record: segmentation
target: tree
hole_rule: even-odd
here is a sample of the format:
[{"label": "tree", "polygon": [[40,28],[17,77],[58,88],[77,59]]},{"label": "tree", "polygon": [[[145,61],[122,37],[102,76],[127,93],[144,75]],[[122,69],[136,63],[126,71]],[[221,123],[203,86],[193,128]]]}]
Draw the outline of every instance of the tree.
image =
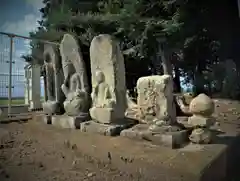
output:
[{"label": "tree", "polygon": [[[232,25],[228,26],[228,22],[237,22],[238,20],[233,18],[233,8],[228,5],[233,2],[225,0],[221,1],[175,0],[102,0],[44,0],[45,7],[41,9],[43,20],[39,22],[39,26],[38,31],[31,34],[31,37],[45,39],[59,43],[64,33],[70,33],[79,38],[85,61],[89,64],[89,49],[90,43],[94,36],[103,33],[107,33],[113,35],[120,40],[120,45],[124,54],[127,73],[128,87],[132,87],[137,78],[144,75],[166,73],[170,74],[174,72],[174,79],[177,90],[180,90],[180,76],[185,77],[185,81],[193,84],[197,93],[206,91],[210,92],[223,81],[217,75],[217,65],[226,59],[226,57],[238,57],[232,50],[234,46],[232,34],[240,38],[235,29],[239,30],[240,26]],[[32,56],[40,60],[43,49],[43,44],[32,40]],[[240,68],[240,63],[234,60],[238,68]],[[220,9],[222,14],[221,22],[219,20]],[[224,29],[224,31],[219,31],[219,29]],[[211,81],[215,81],[214,85]],[[160,45],[159,41],[162,41]]]}]

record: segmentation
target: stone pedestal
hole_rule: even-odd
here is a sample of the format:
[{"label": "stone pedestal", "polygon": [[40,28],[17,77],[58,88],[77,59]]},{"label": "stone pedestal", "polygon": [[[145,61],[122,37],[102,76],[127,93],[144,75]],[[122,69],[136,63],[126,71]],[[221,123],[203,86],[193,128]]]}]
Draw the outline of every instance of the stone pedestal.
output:
[{"label": "stone pedestal", "polygon": [[125,120],[123,121],[119,121],[118,123],[112,124],[106,124],[98,123],[94,121],[90,121],[81,123],[81,130],[82,132],[95,133],[107,136],[114,136],[119,135],[122,130],[127,129],[131,127],[135,124],[135,121],[129,120]]},{"label": "stone pedestal", "polygon": [[62,128],[80,129],[81,127],[81,123],[85,121],[89,121],[90,117],[88,113],[87,113],[77,116],[59,115],[47,116],[45,117],[44,122],[48,124],[52,124],[54,126]]},{"label": "stone pedestal", "polygon": [[44,115],[43,118],[44,123],[49,124],[53,123],[52,122],[52,116],[48,115]]},{"label": "stone pedestal", "polygon": [[174,132],[169,132],[153,133],[153,132],[149,130],[149,125],[145,124],[139,124],[129,129],[124,130],[121,132],[121,136],[127,137],[133,139],[140,140],[144,140],[149,141],[154,144],[159,145],[166,146],[172,148],[178,148],[184,145],[187,141],[188,133],[187,135],[187,130],[183,130]]},{"label": "stone pedestal", "polygon": [[97,122],[104,124],[108,124],[116,122],[117,120],[122,118],[123,119],[125,118],[119,117],[119,116],[115,110],[111,108],[98,108],[94,107],[90,109],[90,114],[93,120],[95,120]]}]

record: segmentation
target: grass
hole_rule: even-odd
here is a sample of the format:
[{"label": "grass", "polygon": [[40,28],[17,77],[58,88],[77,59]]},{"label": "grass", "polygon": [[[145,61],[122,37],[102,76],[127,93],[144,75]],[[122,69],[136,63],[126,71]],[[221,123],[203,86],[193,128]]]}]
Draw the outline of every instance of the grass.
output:
[{"label": "grass", "polygon": [[[24,97],[19,97],[21,98],[14,98],[11,100],[11,104],[14,105],[21,105],[25,104],[25,100]],[[7,106],[9,101],[8,98],[0,98],[0,106],[6,105]],[[44,98],[41,98],[41,102],[45,101],[44,100]]]},{"label": "grass", "polygon": [[[25,104],[25,102],[24,98],[15,98],[11,100],[11,104],[14,105],[20,105]],[[9,101],[7,98],[0,98],[0,105],[8,105]]]}]

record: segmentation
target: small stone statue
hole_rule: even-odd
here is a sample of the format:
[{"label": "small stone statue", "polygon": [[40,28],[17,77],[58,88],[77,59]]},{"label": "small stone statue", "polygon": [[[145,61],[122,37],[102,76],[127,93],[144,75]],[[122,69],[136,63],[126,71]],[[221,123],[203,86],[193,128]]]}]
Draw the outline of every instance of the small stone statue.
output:
[{"label": "small stone statue", "polygon": [[111,91],[109,86],[105,81],[105,77],[103,73],[104,72],[98,71],[96,73],[96,77],[97,85],[94,89],[91,95],[93,103],[93,107],[102,108],[114,108],[116,102],[114,96]]},{"label": "small stone statue", "polygon": [[63,78],[62,73],[62,69],[60,61],[58,58],[56,50],[51,46],[50,45],[46,45],[45,47],[44,45],[44,67],[46,74],[46,100],[43,104],[43,110],[45,114],[50,115],[61,114],[64,112],[63,109],[63,104],[64,96],[60,89],[60,87],[62,83]]},{"label": "small stone statue", "polygon": [[[86,90],[84,89],[83,82],[81,79],[81,75],[78,73],[74,73],[69,79],[69,76],[68,76],[61,87],[66,97],[66,99],[64,103],[64,107],[66,112],[69,116],[76,116],[84,112],[87,112],[88,106],[88,94]],[[70,82],[69,80],[70,78]]]},{"label": "small stone statue", "polygon": [[189,138],[193,143],[202,144],[200,143],[204,143],[206,144],[211,142],[212,140],[213,135],[209,129],[210,126],[214,124],[214,120],[211,116],[214,111],[214,103],[211,98],[204,94],[200,94],[192,100],[189,107],[190,112],[194,115],[188,118],[188,124],[193,126],[194,128],[191,135],[190,134]]},{"label": "small stone statue", "polygon": [[116,100],[113,93],[112,93],[111,89],[107,83],[105,81],[105,76],[102,71],[97,70],[95,75],[97,84],[95,88],[94,87],[91,95],[92,99],[92,107],[90,110],[90,114],[93,119],[103,123],[109,123],[112,121],[115,109],[114,111],[114,109],[116,104]]}]

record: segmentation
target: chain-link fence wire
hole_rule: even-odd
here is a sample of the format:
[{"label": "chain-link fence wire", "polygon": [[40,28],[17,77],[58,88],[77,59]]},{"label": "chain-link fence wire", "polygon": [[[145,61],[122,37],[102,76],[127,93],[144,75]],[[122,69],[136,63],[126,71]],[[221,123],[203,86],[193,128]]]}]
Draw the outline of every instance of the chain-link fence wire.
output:
[{"label": "chain-link fence wire", "polygon": [[[32,97],[28,95],[35,95],[31,93],[32,87],[32,83],[36,78],[27,75],[29,64],[26,60],[27,56],[32,54],[32,50],[30,46],[31,38],[16,35],[5,33],[0,32],[0,108],[7,107],[9,115],[11,112],[11,108],[14,106],[24,105],[25,106],[30,104]],[[39,80],[39,86],[40,97],[40,101],[43,102],[44,100],[44,79],[41,75],[40,79],[39,76],[36,80]],[[34,40],[39,44],[43,46],[46,42],[43,40]],[[33,80],[29,80],[32,78]]]},{"label": "chain-link fence wire", "polygon": [[10,46],[10,40],[9,36],[0,34],[0,39],[0,105],[3,106],[8,105],[9,103],[9,88],[10,70],[10,51],[11,53]]}]

